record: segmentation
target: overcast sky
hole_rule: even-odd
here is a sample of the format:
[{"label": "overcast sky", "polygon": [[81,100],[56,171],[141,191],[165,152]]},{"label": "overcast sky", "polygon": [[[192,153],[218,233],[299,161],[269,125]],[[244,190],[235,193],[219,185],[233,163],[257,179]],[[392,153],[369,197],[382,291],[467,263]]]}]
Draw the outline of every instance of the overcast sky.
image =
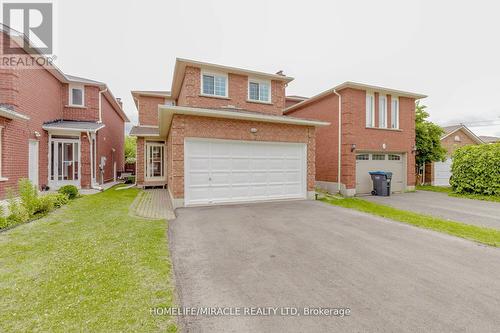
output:
[{"label": "overcast sky", "polygon": [[312,96],[345,81],[354,81],[425,94],[429,97],[423,101],[435,122],[446,125],[459,123],[489,125],[471,128],[479,135],[500,135],[500,45],[499,41],[500,23],[498,16],[500,5],[495,1],[372,1],[275,1],[218,1],[214,0],[188,1],[78,0],[58,1],[58,64],[65,72],[106,82],[116,97],[123,97],[126,111],[133,123],[137,122],[137,113],[129,90],[170,90],[175,58],[181,57],[274,73],[280,69],[296,79],[288,86],[287,94]]}]

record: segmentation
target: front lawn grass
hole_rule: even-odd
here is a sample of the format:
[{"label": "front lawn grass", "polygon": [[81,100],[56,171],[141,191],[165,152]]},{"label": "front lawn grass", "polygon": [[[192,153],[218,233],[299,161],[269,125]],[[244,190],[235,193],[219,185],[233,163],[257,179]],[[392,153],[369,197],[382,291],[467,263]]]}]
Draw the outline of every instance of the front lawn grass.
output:
[{"label": "front lawn grass", "polygon": [[321,200],[330,204],[346,208],[353,209],[386,218],[420,227],[471,240],[491,246],[500,247],[500,231],[498,230],[460,223],[413,212],[398,209],[388,206],[379,204],[356,198],[326,197]]},{"label": "front lawn grass", "polygon": [[419,190],[436,192],[447,193],[449,196],[470,199],[487,201],[500,202],[500,196],[495,196],[475,194],[465,194],[457,193],[453,192],[452,188],[448,186],[441,186],[421,185],[417,185],[415,189]]},{"label": "front lawn grass", "polygon": [[0,233],[0,332],[124,332],[177,331],[176,324],[171,316],[151,316],[150,309],[154,307],[168,307],[173,305],[173,287],[170,279],[172,275],[167,243],[167,221],[141,219],[129,215],[129,207],[138,193],[137,189],[116,191],[112,188],[102,193],[81,198],[40,220]]}]

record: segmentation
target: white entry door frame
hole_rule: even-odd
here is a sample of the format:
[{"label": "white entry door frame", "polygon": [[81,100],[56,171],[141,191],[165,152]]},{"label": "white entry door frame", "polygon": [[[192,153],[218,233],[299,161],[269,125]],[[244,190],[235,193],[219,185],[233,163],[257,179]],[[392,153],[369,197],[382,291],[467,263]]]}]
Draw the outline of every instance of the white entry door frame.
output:
[{"label": "white entry door frame", "polygon": [[146,142],[145,163],[145,181],[163,181],[166,179],[165,174],[165,143],[161,142]]},{"label": "white entry door frame", "polygon": [[81,143],[80,139],[50,138],[49,141],[49,186],[54,189],[57,189],[65,185],[74,185],[80,188],[81,174],[81,150],[80,152]]},{"label": "white entry door frame", "polygon": [[36,188],[38,188],[39,184],[39,141],[37,140],[29,140],[29,149],[28,166],[29,170],[28,175],[29,173],[29,179]]}]

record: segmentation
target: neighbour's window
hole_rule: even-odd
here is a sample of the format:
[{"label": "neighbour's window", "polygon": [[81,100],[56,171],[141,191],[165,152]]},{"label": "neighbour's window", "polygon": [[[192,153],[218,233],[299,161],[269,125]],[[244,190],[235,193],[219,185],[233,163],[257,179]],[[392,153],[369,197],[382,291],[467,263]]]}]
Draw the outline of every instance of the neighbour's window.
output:
[{"label": "neighbour's window", "polygon": [[390,154],[388,156],[389,161],[390,160],[401,160],[401,156],[400,155]]},{"label": "neighbour's window", "polygon": [[375,104],[374,99],[374,95],[368,94],[366,96],[366,127],[374,127],[375,125],[375,110],[374,106]]},{"label": "neighbour's window", "polygon": [[357,155],[356,156],[356,160],[369,160],[369,154],[359,154]]},{"label": "neighbour's window", "polygon": [[385,160],[385,154],[373,154],[372,156],[372,160]]},{"label": "neighbour's window", "polygon": [[400,128],[399,127],[399,101],[398,97],[392,97],[391,100],[391,128],[396,129]]},{"label": "neighbour's window", "polygon": [[456,142],[460,142],[461,140],[460,136],[458,135],[457,134],[454,138],[455,143]]},{"label": "neighbour's window", "polygon": [[249,80],[248,95],[248,99],[253,101],[270,102],[270,97],[271,95],[270,90],[270,86],[271,88],[270,82],[264,81],[253,80]]},{"label": "neighbour's window", "polygon": [[387,97],[384,95],[380,95],[379,98],[379,128],[386,128],[387,126]]},{"label": "neighbour's window", "polygon": [[206,95],[210,95],[223,97],[227,97],[227,76],[218,74],[213,74],[203,73],[202,76],[202,94]]},{"label": "neighbour's window", "polygon": [[70,106],[84,106],[84,86],[82,86],[70,85],[69,92],[69,101]]}]

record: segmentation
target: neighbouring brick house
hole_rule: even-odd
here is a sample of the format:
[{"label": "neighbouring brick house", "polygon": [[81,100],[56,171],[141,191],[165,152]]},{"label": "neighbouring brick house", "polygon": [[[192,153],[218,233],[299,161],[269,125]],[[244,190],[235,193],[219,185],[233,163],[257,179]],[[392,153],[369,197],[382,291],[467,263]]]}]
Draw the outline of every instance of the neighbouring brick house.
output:
[{"label": "neighbouring brick house", "polygon": [[236,202],[247,202],[278,199],[304,199],[313,196],[315,184],[315,127],[329,125],[325,122],[283,116],[286,101],[285,88],[293,79],[280,73],[272,74],[177,58],[171,91],[132,91],[139,115],[139,124],[131,130],[131,135],[138,137],[137,146],[136,181],[139,186],[167,186],[174,207]]},{"label": "neighbouring brick house", "polygon": [[332,192],[339,191],[345,195],[365,194],[372,192],[372,182],[368,171],[389,171],[393,172],[392,191],[397,192],[414,189],[415,183],[415,101],[427,96],[391,89],[350,82],[349,81],[296,104],[290,106],[283,112],[287,115],[331,122],[330,126],[318,128],[316,132],[316,181],[318,186]]},{"label": "neighbouring brick house", "polygon": [[449,181],[451,176],[452,154],[459,148],[468,145],[473,145],[486,143],[481,138],[477,136],[468,128],[462,124],[443,127],[444,134],[441,138],[441,145],[445,148],[447,152],[445,161],[426,163],[424,167],[424,183],[437,186],[450,186]]},{"label": "neighbouring brick house", "polygon": [[[108,87],[103,83],[65,74],[55,66],[36,65],[29,67],[1,66],[0,71],[0,141],[1,155],[0,172],[0,197],[4,199],[8,188],[15,189],[20,178],[29,178],[40,189],[50,188],[55,189],[63,185],[72,184],[82,188],[98,187],[98,185],[116,178],[116,172],[123,169],[124,159],[124,123],[128,121],[119,100],[115,99]],[[0,30],[0,51],[3,57],[3,43],[10,43],[10,36]],[[19,54],[24,58],[41,55]]]}]

